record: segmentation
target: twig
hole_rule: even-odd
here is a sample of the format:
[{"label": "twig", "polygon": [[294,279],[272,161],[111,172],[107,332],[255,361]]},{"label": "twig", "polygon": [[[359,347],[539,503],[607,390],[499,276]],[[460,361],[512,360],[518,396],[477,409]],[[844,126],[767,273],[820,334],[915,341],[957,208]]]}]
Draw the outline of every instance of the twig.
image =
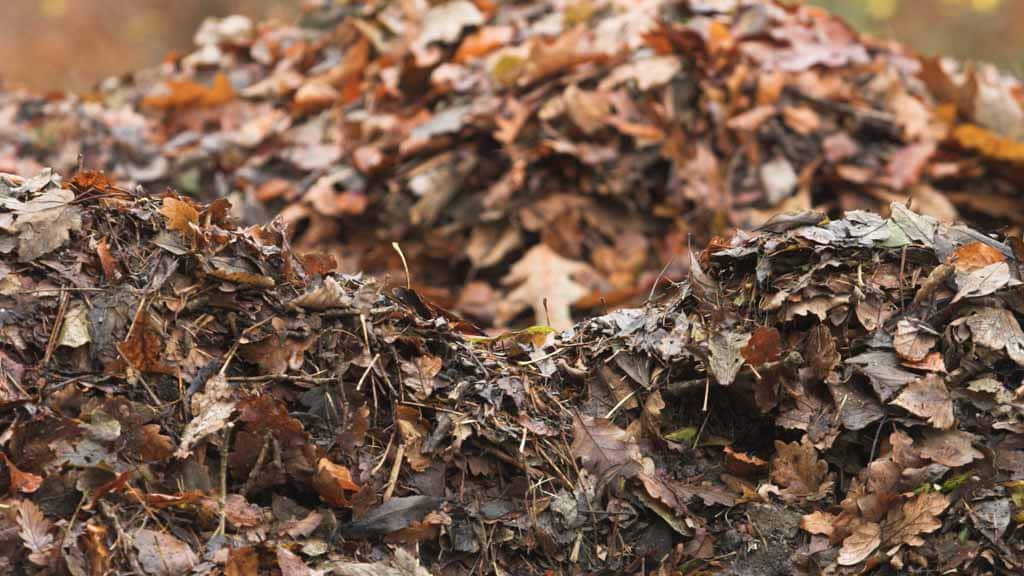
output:
[{"label": "twig", "polygon": [[388,484],[383,494],[382,499],[383,502],[387,502],[392,496],[397,483],[400,472],[402,462],[404,458],[405,450],[405,444],[401,442],[398,446],[392,467],[390,472]]},{"label": "twig", "polygon": [[48,365],[55,350],[60,329],[63,323],[69,298],[69,293],[62,290],[59,303],[57,314],[47,345],[44,357],[42,361],[42,367],[45,369]]}]

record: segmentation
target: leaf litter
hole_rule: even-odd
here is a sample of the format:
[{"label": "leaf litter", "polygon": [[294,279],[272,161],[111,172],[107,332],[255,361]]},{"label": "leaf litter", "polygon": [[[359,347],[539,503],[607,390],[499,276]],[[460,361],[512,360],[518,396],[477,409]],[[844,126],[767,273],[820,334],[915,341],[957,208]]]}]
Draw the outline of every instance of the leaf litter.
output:
[{"label": "leaf litter", "polygon": [[[19,192],[20,177],[2,177],[11,198],[24,204],[41,195],[72,197],[82,225],[34,266],[7,252],[0,293],[5,418],[3,473],[7,558],[56,571],[140,569],[143,573],[457,573],[623,572],[840,573],[883,564],[905,572],[1014,573],[1020,566],[1018,483],[1024,476],[1024,404],[1019,399],[1020,282],[1005,282],[991,292],[962,294],[962,276],[938,268],[991,266],[976,246],[980,239],[1003,255],[1007,238],[937,221],[927,234],[907,234],[904,224],[924,217],[895,209],[868,241],[857,231],[865,212],[828,220],[810,219],[717,241],[695,255],[697,274],[641,308],[613,311],[558,332],[546,327],[490,338],[410,289],[332,270],[328,259],[300,253],[278,225],[241,226],[221,206],[190,203],[168,191],[158,198],[126,191],[112,181],[96,189],[81,175]],[[240,262],[269,282],[211,274],[206,263],[213,257]],[[868,293],[893,314],[865,323],[855,304]],[[179,200],[199,215],[181,226]],[[1002,260],[1015,279],[1020,274],[1013,252]],[[818,298],[821,313],[791,314]],[[125,273],[107,276],[103,261],[112,259]],[[89,238],[111,238],[105,256]],[[938,354],[942,369],[917,359]]]},{"label": "leaf litter", "polygon": [[[295,250],[329,252],[345,272],[401,276],[404,258],[421,292],[483,326],[512,327],[548,323],[560,329],[607,306],[641,301],[655,283],[687,278],[689,238],[700,246],[736,227],[772,229],[859,208],[884,214],[897,199],[930,218],[894,217],[892,243],[929,239],[937,219],[1020,232],[1024,215],[1017,191],[1024,182],[1024,117],[1020,83],[990,67],[922,56],[897,44],[862,37],[840,19],[819,8],[772,2],[702,2],[691,0],[549,2],[377,1],[356,3],[306,2],[300,21],[256,23],[241,14],[204,22],[191,53],[171,55],[162,65],[105,81],[85,95],[0,92],[0,171],[31,175],[50,165],[70,175],[81,165],[108,173],[129,190],[140,183],[155,192],[168,187],[208,202],[227,197],[243,223],[258,224],[280,216]],[[20,231],[17,250],[23,262],[35,260],[62,243],[79,226],[76,206],[34,199],[15,209],[0,227]],[[962,295],[987,293],[1009,279],[1001,268],[971,272],[967,253],[956,271],[967,274]],[[171,198],[163,208],[187,244],[201,216],[190,202]],[[210,274],[267,282],[243,263],[210,259]],[[803,229],[827,243],[828,231]],[[390,248],[393,241],[403,245],[402,259]]]}]

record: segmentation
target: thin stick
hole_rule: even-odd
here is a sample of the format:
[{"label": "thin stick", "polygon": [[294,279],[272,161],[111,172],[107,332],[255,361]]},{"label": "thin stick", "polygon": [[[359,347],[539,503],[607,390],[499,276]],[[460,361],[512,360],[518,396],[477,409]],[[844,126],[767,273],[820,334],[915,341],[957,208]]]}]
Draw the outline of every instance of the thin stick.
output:
[{"label": "thin stick", "polygon": [[397,252],[401,259],[406,278],[407,283],[406,288],[411,290],[411,276],[409,271],[409,267],[405,256],[403,252],[400,247],[399,243],[395,242],[392,242],[392,248]]},{"label": "thin stick", "polygon": [[400,472],[402,462],[404,458],[405,450],[405,444],[403,443],[398,445],[394,461],[390,472],[388,484],[382,497],[382,501],[386,502],[391,498],[397,483]]}]

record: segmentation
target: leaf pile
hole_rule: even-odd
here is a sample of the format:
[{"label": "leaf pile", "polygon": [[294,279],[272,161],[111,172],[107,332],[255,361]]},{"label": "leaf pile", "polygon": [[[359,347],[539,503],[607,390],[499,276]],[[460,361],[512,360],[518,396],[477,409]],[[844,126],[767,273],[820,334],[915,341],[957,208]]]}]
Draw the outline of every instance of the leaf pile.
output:
[{"label": "leaf pile", "polygon": [[[712,244],[690,262],[690,276],[663,302],[594,318],[561,333],[535,328],[491,338],[462,334],[471,328],[413,291],[335,272],[330,256],[297,252],[276,224],[241,228],[225,199],[206,205],[170,193],[151,197],[126,190],[96,173],[79,173],[66,182],[48,170],[33,178],[0,177],[0,512],[0,557],[7,568],[71,574],[346,574],[855,573],[885,564],[902,573],[1016,573],[1021,569],[1024,510],[1024,408],[1019,389],[1024,359],[1020,257],[1002,240],[893,205],[890,219],[859,210],[825,223],[802,218]],[[42,211],[66,225],[37,229],[33,218]]]},{"label": "leaf pile", "polygon": [[240,15],[206,22],[195,35],[196,49],[159,67],[108,81],[86,96],[0,95],[0,171],[29,174],[51,165],[70,173],[79,163],[153,190],[167,187],[208,201],[229,196],[245,222],[262,223],[279,214],[298,249],[327,249],[347,272],[401,273],[403,263],[390,244],[399,241],[421,292],[484,325],[550,324],[567,329],[575,310],[615,305],[647,294],[659,275],[680,280],[686,273],[688,237],[701,244],[735,227],[755,228],[777,211],[819,209],[835,217],[848,208],[884,212],[891,201],[910,201],[913,209],[948,222],[961,217],[984,228],[1020,227],[1024,126],[1021,86],[991,69],[920,57],[897,45],[862,38],[842,21],[818,8],[765,1],[591,0],[576,2],[462,0],[316,2],[299,24],[255,23]]}]

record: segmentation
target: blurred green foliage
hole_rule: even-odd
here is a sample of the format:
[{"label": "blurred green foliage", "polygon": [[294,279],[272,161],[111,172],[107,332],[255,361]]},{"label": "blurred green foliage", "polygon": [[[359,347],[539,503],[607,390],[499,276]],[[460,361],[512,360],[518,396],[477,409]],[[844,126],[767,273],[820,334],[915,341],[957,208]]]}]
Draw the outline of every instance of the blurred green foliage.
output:
[{"label": "blurred green foliage", "polygon": [[808,0],[809,4],[821,6],[845,18],[858,29],[878,37],[896,39],[927,55],[946,55],[961,58],[991,61],[1019,75],[1024,75],[1024,1],[1018,0]]}]

